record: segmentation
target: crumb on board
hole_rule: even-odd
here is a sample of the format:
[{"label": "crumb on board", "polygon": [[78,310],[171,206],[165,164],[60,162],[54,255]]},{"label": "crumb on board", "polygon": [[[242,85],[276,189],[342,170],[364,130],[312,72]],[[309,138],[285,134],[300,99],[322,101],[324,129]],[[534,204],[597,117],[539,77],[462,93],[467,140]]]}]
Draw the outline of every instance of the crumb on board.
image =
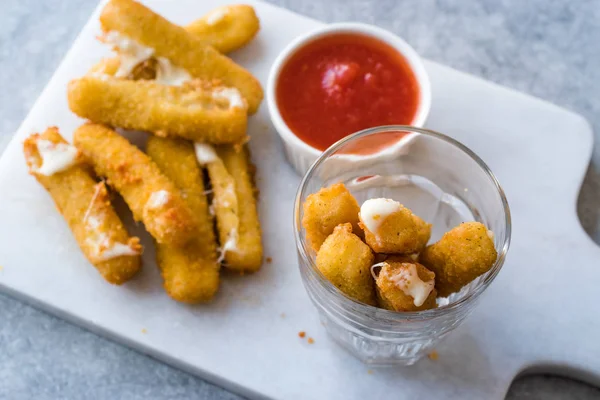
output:
[{"label": "crumb on board", "polygon": [[3,269],[3,266],[0,265],[0,271],[4,270]]},{"label": "crumb on board", "polygon": [[310,344],[313,344],[315,342],[313,338],[309,337],[307,341],[309,345]]},{"label": "crumb on board", "polygon": [[439,358],[439,354],[435,350],[428,354],[428,358],[434,361],[438,360]]},{"label": "crumb on board", "polygon": [[272,261],[272,257],[268,257],[267,256],[266,261],[268,264],[272,263],[273,259]]},{"label": "crumb on board", "polygon": [[304,338],[306,335],[305,331],[300,331],[298,334],[298,335],[300,338]]},{"label": "crumb on board", "polygon": [[146,334],[147,333],[147,329],[145,328],[144,328],[141,330],[142,334]]},{"label": "crumb on board", "polygon": [[373,374],[373,370],[369,369],[368,371],[367,369],[367,374],[369,374],[369,375]]},{"label": "crumb on board", "polygon": [[286,318],[286,314],[285,313],[281,313],[280,316],[282,318]]}]

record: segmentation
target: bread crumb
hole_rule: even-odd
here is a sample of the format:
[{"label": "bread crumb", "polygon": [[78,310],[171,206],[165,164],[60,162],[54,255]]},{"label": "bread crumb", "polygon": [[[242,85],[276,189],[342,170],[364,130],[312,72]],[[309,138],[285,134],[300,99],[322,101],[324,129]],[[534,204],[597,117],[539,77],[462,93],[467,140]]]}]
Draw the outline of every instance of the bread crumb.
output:
[{"label": "bread crumb", "polygon": [[281,313],[280,316],[282,318],[286,318],[286,314],[285,313]]},{"label": "bread crumb", "polygon": [[0,266],[0,271],[4,270],[3,269],[3,266]]},{"label": "bread crumb", "polygon": [[373,370],[369,369],[368,371],[367,369],[367,373],[370,375],[373,374]]},{"label": "bread crumb", "polygon": [[428,354],[428,358],[434,361],[438,360],[439,358],[439,354],[435,350]]},{"label": "bread crumb", "polygon": [[315,342],[313,338],[309,337],[307,341],[309,345],[310,344],[313,344]]},{"label": "bread crumb", "polygon": [[273,261],[271,257],[268,257],[267,256],[266,261],[268,264],[272,263],[272,261]]},{"label": "bread crumb", "polygon": [[147,333],[147,329],[144,328],[141,330],[142,334],[146,334]]},{"label": "bread crumb", "polygon": [[298,335],[300,338],[304,338],[306,335],[305,331],[300,331],[298,334]]}]

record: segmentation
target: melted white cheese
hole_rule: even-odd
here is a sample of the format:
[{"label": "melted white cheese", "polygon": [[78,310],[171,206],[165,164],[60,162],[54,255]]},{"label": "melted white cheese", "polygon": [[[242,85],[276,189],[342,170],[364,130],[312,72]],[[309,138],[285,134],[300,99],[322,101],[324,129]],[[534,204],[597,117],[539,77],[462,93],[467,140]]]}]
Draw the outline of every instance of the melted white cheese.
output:
[{"label": "melted white cheese", "polygon": [[233,228],[229,233],[227,241],[223,245],[220,250],[221,253],[217,261],[219,263],[223,261],[227,252],[230,251],[234,252],[237,251],[237,243],[239,238],[237,229]]},{"label": "melted white cheese", "polygon": [[214,149],[210,144],[200,143],[195,143],[194,146],[196,157],[199,163],[203,166],[219,159]]},{"label": "melted white cheese", "polygon": [[78,152],[75,147],[65,143],[54,143],[47,140],[39,139],[36,143],[39,154],[42,160],[41,166],[35,169],[35,172],[46,176],[50,176],[56,173],[67,169],[76,163]]},{"label": "melted white cheese", "polygon": [[90,231],[86,240],[92,249],[96,261],[101,262],[122,256],[130,256],[139,255],[138,251],[130,247],[129,245],[117,242],[110,244],[110,238],[106,233],[98,230],[101,224],[101,220],[95,216],[91,216],[87,219],[86,224]]},{"label": "melted white cheese", "polygon": [[392,282],[407,295],[413,297],[415,306],[419,307],[423,305],[433,289],[435,284],[434,280],[432,280],[425,282],[418,276],[416,265],[404,263],[402,268],[393,274],[388,271],[387,278]]},{"label": "melted white cheese", "polygon": [[170,194],[168,191],[164,190],[158,190],[160,191],[153,192],[149,198],[146,204],[147,209],[148,208],[153,208],[153,209],[162,207],[167,204],[170,198]]},{"label": "melted white cheese", "polygon": [[219,8],[214,10],[207,15],[205,19],[206,23],[209,25],[214,25],[221,21],[229,12],[228,9],[224,8]]},{"label": "melted white cheese", "polygon": [[235,88],[219,88],[212,91],[212,98],[219,100],[227,100],[229,105],[229,109],[240,108],[245,108],[245,103],[243,98],[240,92]]},{"label": "melted white cheese", "polygon": [[183,83],[192,79],[192,77],[186,69],[177,66],[171,63],[167,58],[161,57],[157,57],[158,66],[157,67],[155,81],[160,84],[175,86],[181,86]]},{"label": "melted white cheese", "polygon": [[128,77],[136,66],[152,57],[154,53],[154,49],[147,47],[132,39],[115,31],[110,31],[103,36],[103,41],[108,44],[112,45],[118,50],[120,61],[119,68],[115,75],[117,77]]},{"label": "melted white cheese", "polygon": [[359,216],[362,222],[369,231],[375,234],[382,222],[390,215],[402,209],[402,205],[400,203],[390,199],[380,198],[375,199],[370,199],[365,201],[361,207]]},{"label": "melted white cheese", "polygon": [[139,252],[133,249],[128,245],[119,242],[115,242],[113,245],[107,248],[99,254],[98,259],[100,261],[105,261],[114,258],[124,256],[134,256],[139,254]]}]

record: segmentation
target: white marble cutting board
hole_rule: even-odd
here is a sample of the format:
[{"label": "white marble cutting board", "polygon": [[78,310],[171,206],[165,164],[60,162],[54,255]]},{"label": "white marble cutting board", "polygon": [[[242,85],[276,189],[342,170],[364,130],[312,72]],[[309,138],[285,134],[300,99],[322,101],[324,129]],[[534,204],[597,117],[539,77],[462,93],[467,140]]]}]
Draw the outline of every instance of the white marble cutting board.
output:
[{"label": "white marble cutting board", "polygon": [[[48,195],[26,172],[20,145],[27,134],[57,124],[68,139],[81,121],[69,112],[66,101],[66,83],[83,73],[107,51],[93,39],[99,30],[97,9],[0,160],[0,289],[39,307],[249,397],[288,399],[340,399],[393,398],[502,399],[515,375],[535,369],[556,371],[595,383],[600,383],[600,313],[596,301],[600,283],[600,249],[584,234],[576,214],[576,197],[592,151],[591,126],[580,116],[547,103],[434,63],[426,62],[433,86],[433,106],[427,127],[453,136],[477,152],[492,168],[506,191],[513,215],[513,243],[503,270],[487,291],[473,315],[438,348],[439,361],[424,360],[411,368],[370,370],[328,339],[302,286],[298,271],[292,231],[293,198],[300,179],[284,161],[281,145],[269,120],[265,104],[250,123],[251,145],[258,172],[261,220],[264,232],[265,255],[274,261],[252,276],[226,276],[217,300],[209,306],[188,307],[171,301],[163,291],[148,238],[139,227],[132,229],[145,240],[144,271],[132,282],[122,287],[108,286],[82,256]],[[254,42],[233,57],[256,74],[264,85],[271,62],[288,41],[322,23],[255,1],[247,1],[256,7],[263,28]],[[177,23],[186,23],[225,1],[213,0],[152,0],[145,3]],[[301,330],[316,340],[311,346],[297,336]]]}]

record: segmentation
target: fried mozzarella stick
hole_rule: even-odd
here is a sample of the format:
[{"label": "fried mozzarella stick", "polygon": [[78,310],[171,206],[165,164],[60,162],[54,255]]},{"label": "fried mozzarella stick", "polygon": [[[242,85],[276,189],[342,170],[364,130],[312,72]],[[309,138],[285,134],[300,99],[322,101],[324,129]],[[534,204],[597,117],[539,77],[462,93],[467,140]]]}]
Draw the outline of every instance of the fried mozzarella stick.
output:
[{"label": "fried mozzarella stick", "polygon": [[263,97],[263,93],[260,83],[252,74],[183,28],[170,22],[141,4],[131,0],[111,0],[105,7],[100,17],[100,21],[107,41],[114,44],[119,49],[135,47],[141,52],[129,60],[137,61],[154,56],[160,61],[170,64],[183,75],[183,71],[194,78],[198,78],[208,81],[217,81],[224,86],[237,88],[248,103],[248,111],[251,115],[256,112]]},{"label": "fried mozzarella stick", "polygon": [[192,82],[181,87],[161,85],[154,81],[137,81],[118,79],[108,75],[98,76],[89,74],[81,78],[71,81],[68,88],[68,100],[71,110],[79,116],[95,122],[132,130],[150,131],[159,136],[177,136],[196,141],[207,141],[213,143],[242,143],[246,141],[247,114],[244,101],[234,88],[223,88],[201,87],[199,82]]},{"label": "fried mozzarella stick", "polygon": [[221,53],[227,53],[238,49],[244,46],[252,40],[260,29],[260,22],[252,6],[241,4],[237,5],[227,5],[215,8],[203,17],[186,26],[185,29],[192,34]]},{"label": "fried mozzarella stick", "polygon": [[225,260],[225,266],[230,269],[239,271],[250,272],[258,271],[262,264],[262,250],[260,225],[257,212],[252,172],[247,148],[237,150],[232,146],[219,146],[213,147],[207,144],[195,143],[195,149],[198,162],[207,169],[212,186],[214,198],[213,205],[216,218],[221,251],[220,261]]},{"label": "fried mozzarella stick", "polygon": [[[252,6],[239,4],[217,7],[203,17],[186,26],[186,30],[208,45],[222,53],[227,53],[243,47],[253,39],[260,28],[260,23]],[[155,79],[159,62],[154,58],[150,58],[131,68],[130,79]],[[102,60],[92,71],[114,75],[120,68],[120,56]]]},{"label": "fried mozzarella stick", "polygon": [[219,266],[216,253],[216,240],[213,230],[213,222],[210,215],[203,181],[202,172],[196,160],[193,144],[185,140],[150,137],[147,143],[146,150],[148,154],[166,176],[173,181],[180,191],[183,198],[192,212],[197,226],[197,232],[194,238],[184,247],[177,247],[164,244],[157,244],[156,248],[157,260],[163,279],[165,289],[170,297],[178,301],[192,304],[211,300],[217,291],[219,284]]},{"label": "fried mozzarella stick", "polygon": [[86,157],[92,165],[99,176],[106,177],[109,185],[116,189],[121,195],[131,210],[135,219],[143,222],[149,233],[155,238],[158,243],[181,246],[193,238],[197,232],[193,214],[181,197],[178,189],[160,170],[149,157],[117,133],[109,128],[98,124],[87,123],[78,128],[74,134],[74,144]]},{"label": "fried mozzarella stick", "polygon": [[130,237],[110,203],[104,182],[97,183],[85,166],[77,163],[79,157],[77,149],[66,142],[59,133],[58,129],[53,127],[46,130],[42,135],[36,133],[24,141],[24,152],[29,171],[52,197],[59,211],[67,222],[85,256],[97,269],[105,280],[113,284],[121,284],[132,278],[141,267],[141,248],[138,237]]}]

